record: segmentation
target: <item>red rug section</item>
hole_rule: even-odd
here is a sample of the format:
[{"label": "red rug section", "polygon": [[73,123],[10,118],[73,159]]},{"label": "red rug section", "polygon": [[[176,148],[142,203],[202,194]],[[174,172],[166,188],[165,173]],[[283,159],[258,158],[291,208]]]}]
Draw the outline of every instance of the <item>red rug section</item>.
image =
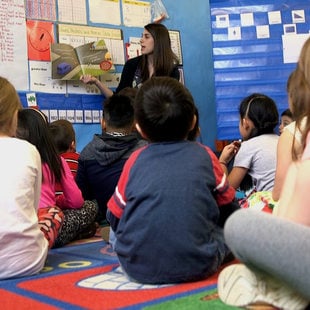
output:
[{"label": "red rug section", "polygon": [[52,310],[59,309],[58,307],[54,307],[30,298],[24,297],[14,293],[1,289],[0,288],[1,304],[1,309],[12,309],[37,310],[41,309],[48,310]]},{"label": "red rug section", "polygon": [[[179,294],[216,284],[217,274],[206,280],[197,282],[175,285],[167,287],[152,289],[119,291],[113,290],[105,290],[90,288],[77,287],[77,283],[83,279],[109,272],[114,266],[105,266],[79,271],[34,280],[30,280],[19,283],[18,287],[26,290],[35,293],[76,306],[94,309],[100,309],[125,307]],[[42,304],[37,306],[32,304],[31,310],[42,309]],[[14,308],[19,309],[19,302],[14,299]],[[20,298],[21,305],[24,305],[27,298]],[[45,304],[44,309],[50,309]],[[1,295],[1,303],[2,301],[2,293]]]}]

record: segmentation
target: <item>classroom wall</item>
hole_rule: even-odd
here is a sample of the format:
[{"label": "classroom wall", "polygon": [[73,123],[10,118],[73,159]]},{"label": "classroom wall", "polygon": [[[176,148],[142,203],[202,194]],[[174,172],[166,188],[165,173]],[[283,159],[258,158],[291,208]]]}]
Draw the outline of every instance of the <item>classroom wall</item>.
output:
[{"label": "classroom wall", "polygon": [[[216,117],[214,93],[214,80],[211,41],[210,7],[209,2],[204,0],[186,1],[181,2],[173,0],[162,0],[170,17],[162,22],[170,30],[176,30],[180,31],[183,59],[183,65],[185,84],[192,94],[200,114],[200,122],[201,132],[200,141],[205,144],[213,148],[216,137]],[[104,99],[101,95],[58,94],[43,93],[37,92],[36,95],[38,105],[40,109],[49,109],[52,107],[60,110],[63,106],[67,109],[87,109],[88,105],[99,109]],[[95,124],[76,124],[75,122],[74,127],[76,132],[77,142],[77,150],[81,151],[84,146],[91,140],[94,134],[101,132],[101,127],[99,123]],[[140,37],[143,30],[140,28],[98,24],[90,22],[88,17],[88,26],[114,28],[122,28],[124,43],[128,42],[129,37]],[[27,91],[19,91],[20,97],[24,106],[27,106]],[[121,72],[122,66],[116,66],[117,72]]]},{"label": "classroom wall", "polygon": [[202,0],[188,1],[182,1],[181,5],[179,1],[171,0],[163,1],[171,13],[171,18],[165,22],[168,28],[178,28],[181,33],[182,46],[184,65],[185,84],[192,94],[199,111],[201,134],[200,141],[214,149],[215,147],[215,142],[217,134],[216,123],[215,93],[214,84],[211,26],[209,1]]}]

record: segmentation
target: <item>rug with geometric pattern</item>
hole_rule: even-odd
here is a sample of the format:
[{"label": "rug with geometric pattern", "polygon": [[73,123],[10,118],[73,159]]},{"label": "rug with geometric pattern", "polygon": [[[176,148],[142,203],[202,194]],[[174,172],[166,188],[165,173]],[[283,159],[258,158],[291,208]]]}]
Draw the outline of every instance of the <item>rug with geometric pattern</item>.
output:
[{"label": "rug with geometric pattern", "polygon": [[72,309],[76,310],[87,309],[153,309],[177,309],[236,309],[223,304],[218,298],[216,288],[217,275],[203,281],[191,283],[172,285],[143,285],[128,281],[118,269],[118,262],[115,254],[111,249],[110,245],[101,238],[95,238],[87,242],[74,244],[61,248],[50,250],[44,270],[39,275],[17,279],[0,281],[0,299],[1,309],[26,309],[33,310],[42,309],[46,310],[53,309]]}]

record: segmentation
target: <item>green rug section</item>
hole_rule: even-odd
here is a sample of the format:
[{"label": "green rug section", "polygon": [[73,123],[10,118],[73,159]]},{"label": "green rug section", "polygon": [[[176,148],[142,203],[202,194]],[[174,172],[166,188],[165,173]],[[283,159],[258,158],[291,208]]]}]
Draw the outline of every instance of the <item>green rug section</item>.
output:
[{"label": "green rug section", "polygon": [[217,289],[213,289],[215,290],[210,290],[206,292],[202,292],[181,298],[160,303],[155,305],[149,306],[142,308],[145,310],[168,310],[166,309],[173,310],[194,309],[215,310],[240,309],[235,307],[229,306],[223,303],[219,298],[217,294]]}]

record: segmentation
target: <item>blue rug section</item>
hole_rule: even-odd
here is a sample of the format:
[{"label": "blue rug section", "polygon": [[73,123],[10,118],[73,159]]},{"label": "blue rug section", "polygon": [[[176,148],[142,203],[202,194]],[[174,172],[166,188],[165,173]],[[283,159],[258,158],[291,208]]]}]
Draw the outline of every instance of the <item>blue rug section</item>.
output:
[{"label": "blue rug section", "polygon": [[21,278],[5,280],[0,281],[0,288],[8,289],[8,286],[15,287],[15,285],[23,280],[28,280],[42,278],[55,275],[64,274],[68,272],[77,271],[84,269],[110,265],[118,265],[118,260],[115,254],[112,250],[109,244],[102,240],[100,241],[82,244],[72,245],[56,249],[49,250],[48,256],[44,268],[39,274],[32,276]]},{"label": "blue rug section", "polygon": [[109,244],[102,240],[100,241],[88,243],[69,246],[50,250],[47,259],[44,270],[40,273],[48,272],[50,276],[49,270],[53,269],[53,274],[59,274],[67,272],[69,268],[69,270],[75,269],[81,270],[81,268],[105,266],[105,265],[118,264],[118,260],[115,254],[112,250]]},{"label": "blue rug section", "polygon": [[69,246],[55,249],[52,249],[48,255],[48,257],[51,257],[58,254],[64,255],[73,255],[77,257],[89,258],[94,260],[99,259],[102,263],[103,257],[105,261],[107,258],[108,260],[112,259],[117,260],[116,255],[112,250],[109,244],[103,240],[101,241],[93,242]]}]

